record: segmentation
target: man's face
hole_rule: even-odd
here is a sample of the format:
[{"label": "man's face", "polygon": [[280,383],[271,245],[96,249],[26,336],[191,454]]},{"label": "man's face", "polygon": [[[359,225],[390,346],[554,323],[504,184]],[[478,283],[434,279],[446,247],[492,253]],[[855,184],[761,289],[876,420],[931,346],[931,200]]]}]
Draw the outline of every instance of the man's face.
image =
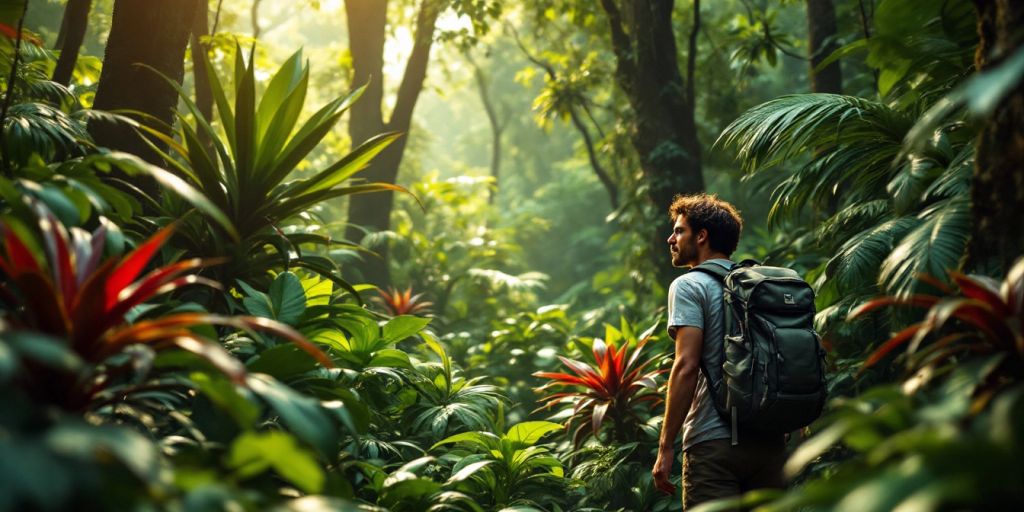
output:
[{"label": "man's face", "polygon": [[684,215],[678,215],[673,226],[673,232],[667,241],[672,259],[673,266],[679,267],[697,264],[698,253],[696,238],[687,221]]}]

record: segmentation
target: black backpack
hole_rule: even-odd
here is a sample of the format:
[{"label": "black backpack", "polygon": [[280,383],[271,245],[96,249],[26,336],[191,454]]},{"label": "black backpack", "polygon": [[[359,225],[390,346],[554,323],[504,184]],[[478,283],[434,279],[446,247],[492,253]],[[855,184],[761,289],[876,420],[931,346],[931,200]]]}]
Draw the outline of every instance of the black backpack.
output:
[{"label": "black backpack", "polygon": [[807,426],[821,414],[827,395],[825,381],[825,353],[818,335],[813,328],[815,310],[813,289],[792,269],[759,265],[755,260],[745,260],[728,270],[714,263],[707,262],[691,269],[715,276],[723,283],[725,330],[721,379],[714,383],[704,368],[716,409],[731,422],[734,445],[738,428],[768,433],[785,433]]}]

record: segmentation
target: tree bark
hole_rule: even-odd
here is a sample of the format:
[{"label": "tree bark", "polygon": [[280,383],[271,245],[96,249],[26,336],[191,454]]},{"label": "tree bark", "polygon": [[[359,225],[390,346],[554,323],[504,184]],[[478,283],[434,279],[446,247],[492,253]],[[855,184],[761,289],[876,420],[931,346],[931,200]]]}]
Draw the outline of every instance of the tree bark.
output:
[{"label": "tree bark", "polygon": [[816,93],[825,93],[842,94],[842,76],[840,64],[838,60],[815,72],[818,65],[834,52],[838,47],[836,40],[837,29],[835,9],[832,0],[806,0],[808,30],[809,76],[812,91]]},{"label": "tree bark", "polygon": [[66,4],[56,47],[60,52],[51,80],[66,86],[70,83],[80,50],[83,41],[87,30],[89,13],[91,8],[92,0],[70,0]]},{"label": "tree bark", "polygon": [[[180,83],[184,72],[184,54],[197,6],[196,0],[116,0],[114,4],[112,24],[105,52],[104,61],[93,107],[102,110],[130,109],[152,116],[168,127],[173,123],[177,94],[173,87],[157,74],[139,64],[147,65]],[[94,122],[90,124],[89,130],[98,145],[135,154],[152,163],[160,165],[162,160],[131,127],[120,124]]]},{"label": "tree bark", "polygon": [[[383,96],[383,51],[385,38],[387,2],[383,0],[346,0],[350,50],[353,62],[353,86],[368,84],[367,89],[350,111],[349,134],[354,148],[372,136],[384,131],[409,132],[413,111],[422,90],[434,37],[435,24],[444,3],[439,0],[422,0],[417,14],[413,47],[407,62],[390,118],[385,122],[381,107]],[[392,191],[350,197],[346,238],[357,241],[361,239],[363,232],[360,227],[376,232],[389,230],[394,198]],[[368,181],[395,183],[408,137],[398,139],[379,154],[360,176]],[[387,245],[376,249],[379,256],[368,258],[361,270],[366,281],[382,287],[390,284]]]},{"label": "tree bark", "polygon": [[[212,92],[207,69],[203,63],[205,54],[208,50],[208,46],[201,41],[201,37],[209,35],[208,15],[209,11],[209,0],[198,0],[197,10],[192,27],[190,41],[190,49],[192,58],[195,101],[197,108],[205,119],[212,120],[213,112],[213,103]],[[198,136],[201,143],[212,151],[212,142],[205,131],[199,130]]]},{"label": "tree bark", "polygon": [[[1024,86],[1024,82],[1018,82],[984,122],[976,142],[976,154],[971,193],[973,224],[968,250],[967,266],[972,269],[981,269],[998,273],[1008,271],[1014,260],[1024,254],[1024,184]],[[1024,5],[1017,0],[974,0],[979,16],[978,24],[979,40],[975,61],[977,72],[984,72],[1000,65],[1024,47],[1024,33],[1019,28],[1024,25]]]},{"label": "tree bark", "polygon": [[[693,1],[693,16],[687,59],[687,75],[685,81],[679,70],[677,51],[672,25],[673,0],[622,0],[620,9],[618,0],[601,0],[601,5],[607,16],[616,63],[615,80],[627,97],[636,119],[631,141],[638,153],[643,174],[648,186],[648,199],[659,213],[667,209],[674,195],[696,193],[705,190],[701,166],[701,148],[697,135],[695,116],[695,73],[697,50],[697,36],[700,29],[700,0]],[[665,271],[661,278],[671,275],[670,268],[663,264],[666,248],[664,240],[672,229],[667,215],[658,215],[650,235],[652,256]]]}]

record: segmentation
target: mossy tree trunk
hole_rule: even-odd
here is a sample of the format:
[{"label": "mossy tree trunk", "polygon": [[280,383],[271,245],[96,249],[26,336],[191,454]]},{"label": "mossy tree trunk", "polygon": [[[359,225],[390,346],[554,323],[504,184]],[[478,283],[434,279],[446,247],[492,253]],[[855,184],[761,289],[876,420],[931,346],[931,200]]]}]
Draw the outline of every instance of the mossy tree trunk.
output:
[{"label": "mossy tree trunk", "polygon": [[[973,221],[972,234],[968,249],[967,267],[999,273],[1005,272],[1016,258],[1024,254],[1024,146],[1024,82],[1019,82],[1003,99],[983,124],[976,143],[976,157],[971,196]],[[1000,65],[1022,49],[1024,41],[1024,4],[1018,0],[974,0],[979,16],[978,28],[980,40],[976,55],[976,67],[979,72],[984,72]]]},{"label": "mossy tree trunk", "polygon": [[695,97],[697,37],[700,29],[700,1],[693,0],[693,19],[690,27],[685,80],[679,69],[676,42],[672,19],[674,0],[601,0],[601,5],[607,16],[616,63],[615,80],[625,94],[635,115],[635,121],[631,141],[638,154],[647,189],[647,197],[659,214],[650,233],[652,256],[657,259],[658,268],[665,270],[660,277],[664,280],[671,276],[671,269],[665,262],[667,251],[665,240],[672,229],[666,211],[675,194],[699,193],[704,190],[701,162],[702,152],[695,123]]}]

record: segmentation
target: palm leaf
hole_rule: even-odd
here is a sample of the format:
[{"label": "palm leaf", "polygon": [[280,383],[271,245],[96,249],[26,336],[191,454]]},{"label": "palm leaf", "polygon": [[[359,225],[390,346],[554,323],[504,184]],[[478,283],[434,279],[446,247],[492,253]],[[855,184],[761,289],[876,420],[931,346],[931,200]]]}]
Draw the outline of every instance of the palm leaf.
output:
[{"label": "palm leaf", "polygon": [[904,296],[912,293],[918,285],[917,276],[921,274],[936,276],[945,276],[947,269],[957,268],[964,253],[971,230],[970,202],[968,197],[956,197],[936,204],[923,211],[919,216],[921,223],[903,239],[881,265],[879,280],[890,294]]}]

